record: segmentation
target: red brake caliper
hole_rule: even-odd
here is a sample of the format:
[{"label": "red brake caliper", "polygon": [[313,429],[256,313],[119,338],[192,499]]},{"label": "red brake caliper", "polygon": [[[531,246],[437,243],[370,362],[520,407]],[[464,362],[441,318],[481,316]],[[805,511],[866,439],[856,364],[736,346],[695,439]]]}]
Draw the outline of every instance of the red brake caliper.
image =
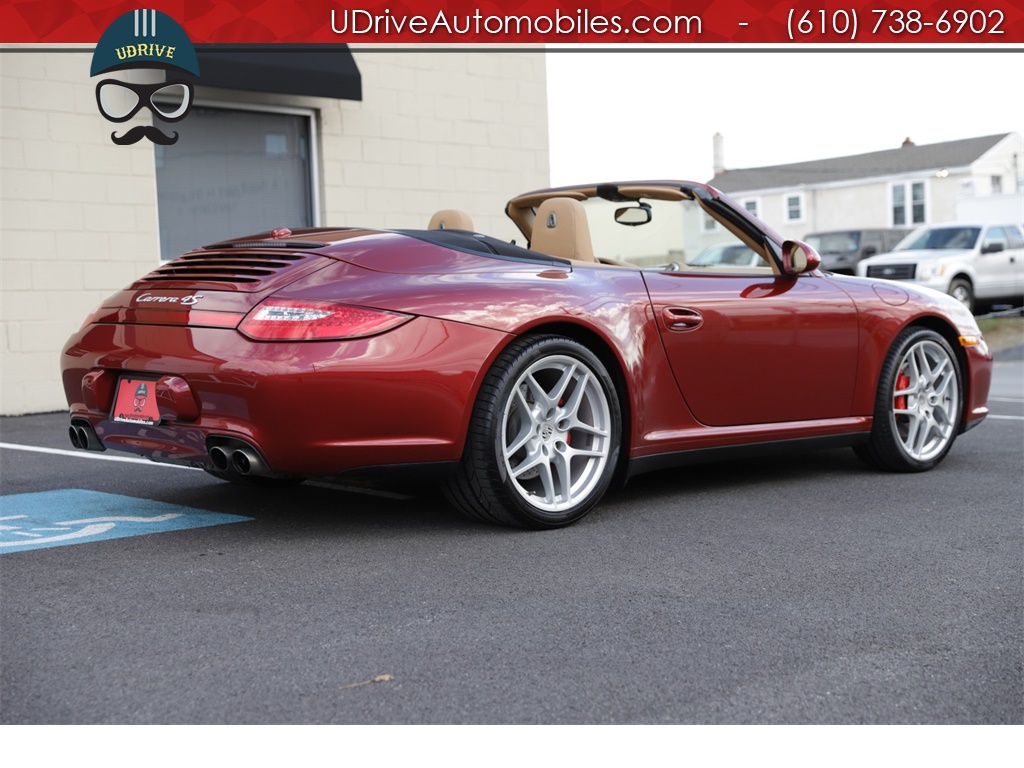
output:
[{"label": "red brake caliper", "polygon": [[[895,390],[904,390],[908,388],[910,383],[909,377],[905,373],[901,373],[896,377]],[[907,408],[906,395],[899,395],[895,397],[894,406],[896,409],[903,410]]]}]

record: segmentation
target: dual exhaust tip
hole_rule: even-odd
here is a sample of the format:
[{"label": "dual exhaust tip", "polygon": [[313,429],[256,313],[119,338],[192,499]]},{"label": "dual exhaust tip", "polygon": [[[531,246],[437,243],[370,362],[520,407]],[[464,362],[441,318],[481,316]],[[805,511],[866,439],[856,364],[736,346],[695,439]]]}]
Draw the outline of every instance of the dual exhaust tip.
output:
[{"label": "dual exhaust tip", "polygon": [[[268,476],[272,473],[257,451],[240,441],[234,445],[215,445],[209,448],[209,456],[214,469],[221,472],[233,471],[241,476]],[[104,452],[105,448],[90,424],[73,423],[69,428],[69,436],[72,446],[77,449]]]},{"label": "dual exhaust tip", "polygon": [[270,474],[268,467],[256,451],[248,447],[239,447],[216,445],[209,449],[209,453],[214,469],[221,472],[227,472],[231,470],[242,476],[257,476]]},{"label": "dual exhaust tip", "polygon": [[105,447],[93,430],[91,426],[83,426],[79,424],[72,424],[69,428],[69,437],[73,447],[81,450],[104,451]]}]

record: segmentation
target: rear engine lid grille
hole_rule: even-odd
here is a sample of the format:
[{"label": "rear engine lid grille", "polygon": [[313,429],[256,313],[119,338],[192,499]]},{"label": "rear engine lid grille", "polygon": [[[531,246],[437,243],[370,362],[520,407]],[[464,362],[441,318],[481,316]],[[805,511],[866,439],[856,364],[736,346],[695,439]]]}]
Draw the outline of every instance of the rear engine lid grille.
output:
[{"label": "rear engine lid grille", "polygon": [[314,249],[324,247],[327,243],[321,242],[292,240],[236,240],[203,246],[203,251],[245,248],[278,249]]},{"label": "rear engine lid grille", "polygon": [[310,252],[287,252],[279,250],[247,249],[232,247],[230,251],[201,251],[191,252],[161,266],[135,283],[133,289],[157,286],[186,288],[201,287],[248,292],[259,291],[277,287],[328,264],[331,260]]}]

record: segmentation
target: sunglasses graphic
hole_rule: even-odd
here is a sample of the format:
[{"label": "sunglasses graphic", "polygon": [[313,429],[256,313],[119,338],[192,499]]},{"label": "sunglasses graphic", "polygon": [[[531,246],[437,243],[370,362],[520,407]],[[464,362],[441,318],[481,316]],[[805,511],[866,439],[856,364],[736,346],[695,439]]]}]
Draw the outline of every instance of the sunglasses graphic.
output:
[{"label": "sunglasses graphic", "polygon": [[124,122],[130,119],[144,107],[150,108],[162,121],[173,122],[181,120],[186,116],[192,103],[194,91],[191,83],[184,81],[173,81],[150,84],[137,84],[108,79],[97,84],[96,89],[97,104],[102,115],[111,122]]}]

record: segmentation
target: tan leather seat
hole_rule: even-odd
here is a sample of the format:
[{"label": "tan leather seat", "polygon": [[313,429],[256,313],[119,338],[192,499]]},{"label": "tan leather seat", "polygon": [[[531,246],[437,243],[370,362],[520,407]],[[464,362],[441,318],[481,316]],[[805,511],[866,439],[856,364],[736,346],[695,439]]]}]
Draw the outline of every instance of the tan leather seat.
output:
[{"label": "tan leather seat", "polygon": [[530,247],[535,251],[549,255],[582,262],[597,263],[593,250],[591,237],[585,208],[579,201],[568,198],[550,198],[540,204],[534,223]]},{"label": "tan leather seat", "polygon": [[456,229],[460,230],[473,231],[473,223],[469,214],[463,211],[454,209],[446,209],[437,212],[432,217],[428,225],[428,229],[432,230],[447,229]]}]

